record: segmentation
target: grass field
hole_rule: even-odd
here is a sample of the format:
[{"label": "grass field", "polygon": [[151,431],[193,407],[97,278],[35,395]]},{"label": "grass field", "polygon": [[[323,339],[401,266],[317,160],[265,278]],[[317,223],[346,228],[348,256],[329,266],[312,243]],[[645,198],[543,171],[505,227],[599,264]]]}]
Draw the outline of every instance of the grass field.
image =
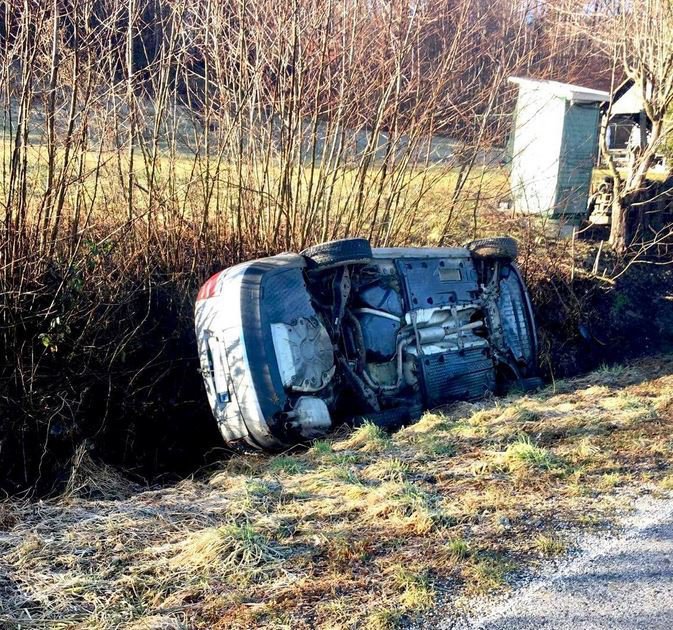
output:
[{"label": "grass field", "polygon": [[598,528],[614,520],[628,505],[626,488],[663,493],[673,489],[673,356],[662,356],[625,366],[606,367],[579,379],[557,382],[538,394],[454,405],[425,415],[419,423],[390,436],[372,425],[316,442],[309,449],[272,456],[239,454],[223,462],[221,469],[172,486],[142,489],[81,455],[62,498],[36,503],[9,501],[0,504],[0,621],[9,627],[170,628],[290,627],[297,628],[394,627],[419,618],[439,601],[459,606],[469,596],[506,588],[509,575],[536,566],[543,558],[565,553],[577,528]]},{"label": "grass field", "polygon": [[[129,217],[129,177],[133,181],[130,218],[137,222],[156,221],[173,227],[192,223],[198,226],[203,221],[224,237],[236,232],[239,238],[262,242],[267,249],[271,247],[280,224],[287,220],[296,232],[312,230],[326,238],[334,238],[345,233],[371,234],[380,240],[435,244],[443,238],[446,243],[464,240],[479,230],[499,201],[510,196],[507,168],[478,164],[463,170],[455,163],[441,163],[408,167],[392,167],[375,161],[363,172],[356,156],[334,169],[326,169],[318,163],[313,165],[307,160],[289,165],[277,156],[267,161],[247,157],[241,164],[233,163],[225,154],[214,154],[207,159],[197,145],[192,151],[183,145],[175,149],[159,146],[155,160],[151,149],[136,150],[131,176],[127,153],[109,148],[89,149],[70,161],[65,208],[66,223],[76,212],[78,222],[87,217],[87,223],[76,227],[84,232],[94,226],[122,221]],[[43,211],[43,199],[49,190],[47,145],[37,137],[28,145],[26,157],[28,166],[26,203],[29,209],[29,222]],[[0,195],[7,197],[12,180],[8,171],[13,147],[5,138],[0,151],[5,170],[0,179]],[[64,161],[65,149],[57,148],[54,159],[57,165]],[[81,167],[82,178],[74,176]],[[364,202],[359,198],[361,185]],[[302,248],[308,241],[299,242]]]}]

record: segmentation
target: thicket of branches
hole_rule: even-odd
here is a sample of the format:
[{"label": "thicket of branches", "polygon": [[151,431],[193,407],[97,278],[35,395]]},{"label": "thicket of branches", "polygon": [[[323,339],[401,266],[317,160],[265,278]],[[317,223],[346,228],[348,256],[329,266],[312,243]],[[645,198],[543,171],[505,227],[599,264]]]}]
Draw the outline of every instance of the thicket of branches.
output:
[{"label": "thicket of branches", "polygon": [[210,272],[248,256],[304,247],[316,241],[358,233],[380,244],[428,243],[416,220],[425,197],[450,171],[452,185],[437,213],[442,215],[439,243],[466,238],[455,231],[454,219],[465,204],[478,205],[480,193],[466,183],[489,157],[488,146],[503,143],[511,105],[505,79],[515,73],[574,81],[593,60],[586,37],[563,28],[536,2],[449,0],[404,1],[326,0],[17,0],[0,3],[0,90],[3,121],[0,190],[4,219],[0,235],[0,473],[7,483],[25,484],[48,478],[83,438],[102,443],[116,461],[158,462],[164,449],[202,438],[183,419],[199,415],[209,428],[194,357],[191,310],[195,288]]}]

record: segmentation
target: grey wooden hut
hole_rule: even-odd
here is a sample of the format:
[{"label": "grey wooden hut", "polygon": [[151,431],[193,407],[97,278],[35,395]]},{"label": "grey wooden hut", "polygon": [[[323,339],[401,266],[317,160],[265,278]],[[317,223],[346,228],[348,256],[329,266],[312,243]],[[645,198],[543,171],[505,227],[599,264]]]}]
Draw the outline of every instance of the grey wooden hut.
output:
[{"label": "grey wooden hut", "polygon": [[607,92],[556,82],[513,77],[509,80],[519,86],[513,129],[513,137],[510,141],[511,154],[511,172],[510,179],[514,210],[523,213],[541,215],[555,219],[563,218],[573,222],[586,214],[592,171],[598,150],[599,106],[610,98]]}]

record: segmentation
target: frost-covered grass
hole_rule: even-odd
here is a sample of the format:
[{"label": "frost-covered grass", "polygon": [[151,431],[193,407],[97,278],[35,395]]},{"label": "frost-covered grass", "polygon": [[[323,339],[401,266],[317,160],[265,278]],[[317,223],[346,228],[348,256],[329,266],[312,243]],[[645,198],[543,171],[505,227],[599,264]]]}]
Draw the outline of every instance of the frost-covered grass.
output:
[{"label": "frost-covered grass", "polygon": [[306,450],[278,456],[235,456],[206,478],[186,480],[174,486],[142,490],[84,456],[72,476],[67,495],[41,503],[11,500],[0,503],[0,626],[109,628],[394,627],[421,616],[440,602],[506,588],[511,573],[568,550],[567,527],[600,527],[625,507],[624,489],[650,487],[659,493],[673,489],[673,396],[673,357],[658,357],[627,366],[602,370],[529,396],[454,405],[426,415],[417,423],[390,436],[372,425],[316,442]]}]

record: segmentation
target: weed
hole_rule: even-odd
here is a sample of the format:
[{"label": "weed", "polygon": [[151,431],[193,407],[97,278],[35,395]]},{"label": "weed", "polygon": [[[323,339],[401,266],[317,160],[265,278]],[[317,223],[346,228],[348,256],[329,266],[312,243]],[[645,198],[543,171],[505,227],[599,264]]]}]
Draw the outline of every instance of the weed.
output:
[{"label": "weed", "polygon": [[665,394],[659,398],[655,404],[654,408],[658,415],[664,419],[673,420],[673,395]]},{"label": "weed", "polygon": [[410,468],[408,464],[397,458],[383,459],[367,467],[365,474],[368,479],[374,480],[402,482],[406,480],[408,476]]},{"label": "weed", "polygon": [[418,422],[409,426],[401,432],[402,435],[407,434],[412,434],[416,435],[420,434],[435,433],[449,429],[451,425],[451,423],[444,414],[433,412],[425,412]]},{"label": "weed", "polygon": [[470,547],[467,541],[461,538],[456,538],[449,541],[444,545],[449,554],[457,559],[464,559],[470,556]]},{"label": "weed", "polygon": [[420,508],[428,507],[430,500],[430,496],[425,492],[412,483],[405,482],[401,483],[392,482],[388,482],[383,484],[371,495],[372,511],[376,516],[382,516],[390,513],[394,513],[404,515],[408,515]]},{"label": "weed", "polygon": [[466,420],[462,420],[457,424],[462,424],[466,423],[472,426],[487,425],[502,415],[502,409],[497,403],[495,407],[488,409],[482,409],[475,412]]},{"label": "weed", "polygon": [[553,384],[551,388],[554,394],[562,394],[570,392],[574,389],[575,385],[571,379],[557,379]]},{"label": "weed", "polygon": [[202,530],[195,533],[176,545],[177,552],[169,561],[171,568],[179,572],[183,571],[208,573],[217,572],[227,575],[254,574],[261,571],[266,572],[283,557],[270,543],[269,539],[258,531],[249,523],[233,524]]},{"label": "weed", "polygon": [[511,492],[505,490],[499,485],[492,484],[482,490],[465,492],[456,500],[445,507],[457,520],[473,520],[477,519],[486,512],[506,512],[512,509],[513,497]]},{"label": "weed", "polygon": [[435,498],[415,485],[408,482],[399,483],[393,482],[385,482],[367,496],[368,505],[367,511],[369,519],[376,521],[383,518],[387,519],[391,525],[397,524],[402,527],[407,527],[418,533],[426,533],[432,530],[441,519],[441,514],[434,509]]},{"label": "weed", "polygon": [[505,460],[511,468],[516,469],[519,463],[525,466],[543,470],[550,470],[558,465],[558,461],[552,453],[546,449],[535,445],[528,436],[524,436],[508,447],[505,453]]},{"label": "weed", "polygon": [[518,408],[513,416],[512,420],[517,423],[535,423],[540,421],[541,417],[539,413],[530,409],[526,408]]},{"label": "weed", "polygon": [[316,609],[318,616],[322,618],[321,627],[332,628],[345,628],[352,627],[353,623],[352,616],[353,612],[349,604],[349,598],[344,595],[336,595],[317,604]]},{"label": "weed", "polygon": [[309,451],[309,455],[318,459],[322,459],[330,456],[334,454],[332,443],[327,440],[322,439],[320,440],[316,440],[312,445]]},{"label": "weed", "polygon": [[281,496],[282,488],[280,483],[257,478],[247,479],[244,486],[245,494],[245,498],[243,502],[242,510],[245,514],[245,508],[255,508],[266,513],[273,508],[278,502]]},{"label": "weed", "polygon": [[392,630],[400,626],[403,618],[403,615],[401,611],[395,608],[378,608],[371,613],[367,619],[365,627],[369,630]]},{"label": "weed", "polygon": [[592,439],[584,436],[577,444],[574,449],[575,453],[581,458],[587,458],[594,457],[599,451],[599,449],[592,440]]},{"label": "weed", "polygon": [[352,432],[350,437],[346,440],[345,445],[348,448],[356,448],[366,452],[377,453],[387,450],[391,445],[391,437],[382,428],[370,422],[366,422]]},{"label": "weed", "polygon": [[622,485],[623,481],[623,477],[620,473],[616,472],[610,473],[605,473],[600,477],[599,482],[599,486],[603,489],[611,489],[616,487]]},{"label": "weed", "polygon": [[356,485],[362,485],[362,481],[358,474],[357,470],[351,466],[344,464],[338,464],[333,466],[329,469],[329,473],[333,479],[349,484]]},{"label": "weed", "polygon": [[280,455],[271,459],[268,466],[270,472],[275,473],[284,473],[288,475],[295,475],[301,473],[306,470],[307,466],[305,462],[295,457],[286,455]]},{"label": "weed", "polygon": [[457,452],[457,448],[454,442],[438,436],[431,436],[420,443],[420,447],[423,453],[432,456],[448,456],[446,457],[454,456]]},{"label": "weed", "polygon": [[249,497],[258,498],[263,498],[278,494],[281,488],[280,484],[273,482],[257,478],[246,480],[245,487],[245,491]]},{"label": "weed", "polygon": [[458,421],[452,425],[448,431],[452,437],[462,440],[475,440],[482,439],[488,436],[489,430],[487,425],[464,419]]},{"label": "weed", "polygon": [[599,526],[603,524],[604,518],[600,514],[590,513],[583,513],[578,516],[577,520],[579,524],[585,527],[590,528],[594,528]]},{"label": "weed", "polygon": [[639,397],[629,392],[620,392],[620,394],[616,397],[620,404],[619,408],[626,410],[641,410],[649,406],[646,401]]},{"label": "weed", "polygon": [[399,590],[401,590],[400,603],[404,610],[414,612],[429,609],[434,605],[436,598],[436,594],[428,575],[427,572],[414,572],[400,565],[393,568],[394,580]]},{"label": "weed", "polygon": [[360,458],[358,454],[346,451],[335,451],[332,441],[326,440],[316,440],[307,453],[311,459],[316,460],[321,463],[335,464],[339,465],[344,464],[357,464]]},{"label": "weed", "polygon": [[540,554],[550,557],[564,554],[566,552],[567,548],[566,544],[557,536],[553,534],[539,534],[534,541],[534,546]]},{"label": "weed", "polygon": [[326,550],[326,555],[329,560],[339,565],[348,565],[354,561],[366,561],[370,556],[373,546],[367,538],[363,537],[353,538],[354,537],[344,532],[340,532],[328,539]]},{"label": "weed", "polygon": [[493,470],[511,473],[526,470],[549,471],[560,468],[561,464],[558,458],[548,450],[536,445],[529,436],[523,435],[508,446],[504,452],[494,454],[491,459],[480,463],[474,471],[479,472]]},{"label": "weed", "polygon": [[260,472],[266,463],[268,459],[249,455],[234,455],[225,463],[225,470],[221,473],[216,474],[211,480],[211,484],[216,485],[228,482],[231,475],[243,475],[251,477],[259,476]]},{"label": "weed", "polygon": [[622,365],[611,365],[603,363],[596,370],[594,374],[602,380],[610,382],[611,381],[623,378],[626,373],[626,368]]},{"label": "weed", "polygon": [[330,461],[336,465],[351,465],[360,463],[361,459],[356,453],[346,452],[334,452],[330,458]]},{"label": "weed", "polygon": [[487,593],[502,588],[506,583],[506,576],[515,568],[513,563],[500,556],[495,556],[485,555],[483,556],[478,556],[472,564],[466,569],[467,585],[469,591],[476,593]]}]

